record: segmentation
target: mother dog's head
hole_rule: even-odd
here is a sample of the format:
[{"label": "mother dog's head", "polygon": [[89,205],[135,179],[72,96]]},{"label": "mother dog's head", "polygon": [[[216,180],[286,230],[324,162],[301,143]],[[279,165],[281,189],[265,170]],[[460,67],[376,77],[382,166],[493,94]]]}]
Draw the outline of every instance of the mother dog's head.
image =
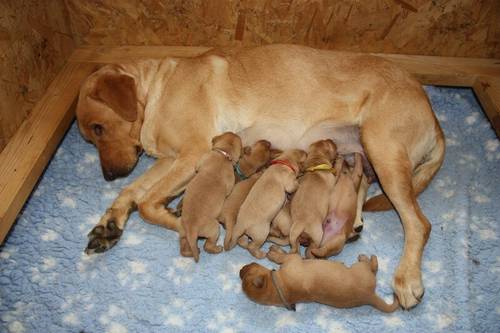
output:
[{"label": "mother dog's head", "polygon": [[138,101],[135,78],[123,72],[122,66],[110,65],[102,68],[90,76],[81,87],[76,113],[80,130],[84,138],[94,144],[98,150],[104,178],[109,181],[129,174],[134,167],[142,150],[139,139],[141,122],[138,118],[140,105]]}]

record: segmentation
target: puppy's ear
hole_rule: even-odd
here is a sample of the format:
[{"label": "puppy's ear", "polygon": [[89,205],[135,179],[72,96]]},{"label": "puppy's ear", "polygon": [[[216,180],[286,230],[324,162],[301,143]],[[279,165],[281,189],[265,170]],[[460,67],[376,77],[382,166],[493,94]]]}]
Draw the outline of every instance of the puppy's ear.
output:
[{"label": "puppy's ear", "polygon": [[270,159],[274,159],[276,158],[283,153],[283,151],[279,149],[271,148],[270,153]]},{"label": "puppy's ear", "polygon": [[305,151],[301,150],[299,150],[299,162],[302,163],[307,159],[307,153]]},{"label": "puppy's ear", "polygon": [[252,151],[252,148],[249,146],[245,146],[243,149],[243,154],[246,155],[250,155]]},{"label": "puppy's ear", "polygon": [[102,74],[97,80],[94,90],[91,94],[91,97],[107,105],[123,119],[130,122],[134,122],[137,118],[137,97],[135,81],[131,76],[120,74]]},{"label": "puppy's ear", "polygon": [[222,135],[218,135],[218,136],[213,137],[211,141],[213,147],[220,139],[221,139]]},{"label": "puppy's ear", "polygon": [[264,276],[260,275],[253,278],[252,283],[256,288],[263,288],[265,286],[266,280]]}]

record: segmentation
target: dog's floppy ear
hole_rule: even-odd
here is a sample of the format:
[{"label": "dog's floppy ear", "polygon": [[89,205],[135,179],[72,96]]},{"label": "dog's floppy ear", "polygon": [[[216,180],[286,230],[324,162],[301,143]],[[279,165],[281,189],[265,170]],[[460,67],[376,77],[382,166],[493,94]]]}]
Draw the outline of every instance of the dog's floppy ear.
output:
[{"label": "dog's floppy ear", "polygon": [[283,151],[279,149],[273,148],[271,148],[270,153],[270,158],[273,159],[277,158],[279,155],[283,153]]},{"label": "dog's floppy ear", "polygon": [[260,276],[257,276],[252,279],[252,283],[255,287],[260,289],[260,288],[264,287],[266,279],[262,275],[258,275]]},{"label": "dog's floppy ear", "polygon": [[92,92],[91,97],[102,102],[107,105],[126,121],[133,122],[137,120],[137,97],[135,81],[132,77],[122,74],[104,74],[98,78],[93,92]]}]

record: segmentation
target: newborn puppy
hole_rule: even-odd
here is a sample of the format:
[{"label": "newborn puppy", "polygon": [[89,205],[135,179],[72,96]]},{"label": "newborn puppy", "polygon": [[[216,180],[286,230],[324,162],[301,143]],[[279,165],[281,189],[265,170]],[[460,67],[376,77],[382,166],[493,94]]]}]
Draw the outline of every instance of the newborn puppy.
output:
[{"label": "newborn puppy", "polygon": [[358,203],[358,193],[359,187],[363,174],[362,159],[361,155],[356,153],[355,156],[355,164],[352,170],[348,167],[344,160],[340,157],[336,162],[336,168],[338,172],[337,180],[330,198],[330,210],[328,215],[323,224],[323,235],[319,248],[311,249],[311,252],[314,256],[323,258],[338,254],[343,248],[346,241],[358,236],[353,227],[356,216]]},{"label": "newborn puppy", "polygon": [[[270,167],[264,171],[262,175],[251,189],[239,211],[229,247],[231,250],[237,243],[248,250],[251,254],[260,259],[265,258],[265,253],[260,250],[260,248],[267,238],[270,230],[270,224],[272,220],[283,206],[285,202],[287,193],[293,193],[297,188],[298,184],[296,179],[301,169],[301,164],[306,158],[306,154],[303,150],[293,149],[280,154],[277,159],[272,161]],[[241,237],[245,234],[252,239],[250,243],[246,237]]]},{"label": "newborn puppy", "polygon": [[295,303],[304,302],[316,302],[340,308],[348,308],[366,305],[370,305],[383,312],[393,312],[399,308],[399,303],[395,297],[393,304],[388,304],[375,293],[376,283],[376,276],[378,265],[376,256],[367,257],[363,255],[358,256],[359,262],[354,264],[349,268],[342,263],[328,260],[310,259],[304,260],[297,254],[285,254],[274,245],[268,255],[269,259],[281,265],[278,271],[272,271],[256,263],[252,263],[245,266],[240,270],[240,277],[242,281],[242,288],[248,298],[257,303],[267,305],[283,306],[290,310],[295,310]]},{"label": "newborn puppy", "polygon": [[270,231],[267,240],[279,245],[284,246],[289,245],[289,236],[290,230],[292,223],[290,209],[290,201],[291,200],[287,199],[285,204],[274,218],[271,223]]},{"label": "newborn puppy", "polygon": [[262,173],[255,174],[257,171],[268,163],[273,154],[276,154],[276,150],[271,149],[271,145],[268,141],[260,140],[255,143],[252,147],[245,147],[243,156],[235,167],[235,172],[240,181],[234,187],[231,193],[224,203],[221,214],[217,220],[225,226],[226,232],[224,242],[224,249],[229,251],[229,246],[234,225],[236,222],[237,215],[240,208],[250,190]]},{"label": "newborn puppy", "polygon": [[308,258],[312,257],[310,253],[311,248],[319,247],[323,234],[323,222],[329,211],[330,196],[335,184],[335,176],[332,172],[332,161],[335,157],[337,151],[336,146],[332,140],[328,139],[315,142],[309,146],[308,156],[305,162],[305,173],[300,182],[299,187],[292,200],[291,205],[291,214],[292,224],[289,237],[291,248],[291,253],[297,253],[299,249],[299,238],[309,239],[309,246],[306,254]]},{"label": "newborn puppy", "polygon": [[[203,155],[196,167],[196,174],[187,186],[183,203],[183,209],[181,219],[185,237],[196,262],[199,260],[199,250],[197,244],[198,237],[208,238],[204,245],[205,252],[214,253],[218,253],[222,251],[222,247],[217,245],[217,241],[220,231],[217,219],[220,214],[225,198],[230,194],[235,182],[235,177],[233,169],[233,165],[237,163],[240,157],[242,148],[242,143],[240,137],[231,132],[227,132],[212,139],[212,151]],[[184,235],[180,235],[181,239]]]}]

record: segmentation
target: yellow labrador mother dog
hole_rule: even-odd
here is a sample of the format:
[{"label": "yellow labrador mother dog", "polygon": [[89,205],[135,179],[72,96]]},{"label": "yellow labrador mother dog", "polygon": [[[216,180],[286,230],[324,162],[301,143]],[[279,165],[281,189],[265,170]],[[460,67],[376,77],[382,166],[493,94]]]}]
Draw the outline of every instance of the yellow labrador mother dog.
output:
[{"label": "yellow labrador mother dog", "polygon": [[365,210],[396,209],[402,221],[405,237],[403,253],[393,281],[393,287],[403,308],[410,308],[419,303],[424,292],[420,269],[423,249],[429,236],[431,227],[415,198],[427,185],[442,164],[445,147],[443,134],[421,85],[405,71],[394,64],[374,56],[321,50],[289,45],[270,45],[245,49],[213,50],[195,58],[168,58],[105,66],[90,76],[82,86],[77,107],[77,116],[82,135],[97,146],[104,176],[108,180],[127,175],[134,167],[142,150],[159,159],[150,169],[122,191],[89,235],[88,253],[105,251],[114,245],[121,236],[130,212],[137,208],[146,221],[179,231],[181,221],[165,209],[165,202],[182,191],[193,176],[197,160],[210,149],[211,138],[223,132],[230,131],[237,133],[245,145],[264,138],[280,149],[306,148],[314,141],[330,138],[337,144],[339,154],[361,152],[367,157],[374,169],[385,193],[365,202]]}]

